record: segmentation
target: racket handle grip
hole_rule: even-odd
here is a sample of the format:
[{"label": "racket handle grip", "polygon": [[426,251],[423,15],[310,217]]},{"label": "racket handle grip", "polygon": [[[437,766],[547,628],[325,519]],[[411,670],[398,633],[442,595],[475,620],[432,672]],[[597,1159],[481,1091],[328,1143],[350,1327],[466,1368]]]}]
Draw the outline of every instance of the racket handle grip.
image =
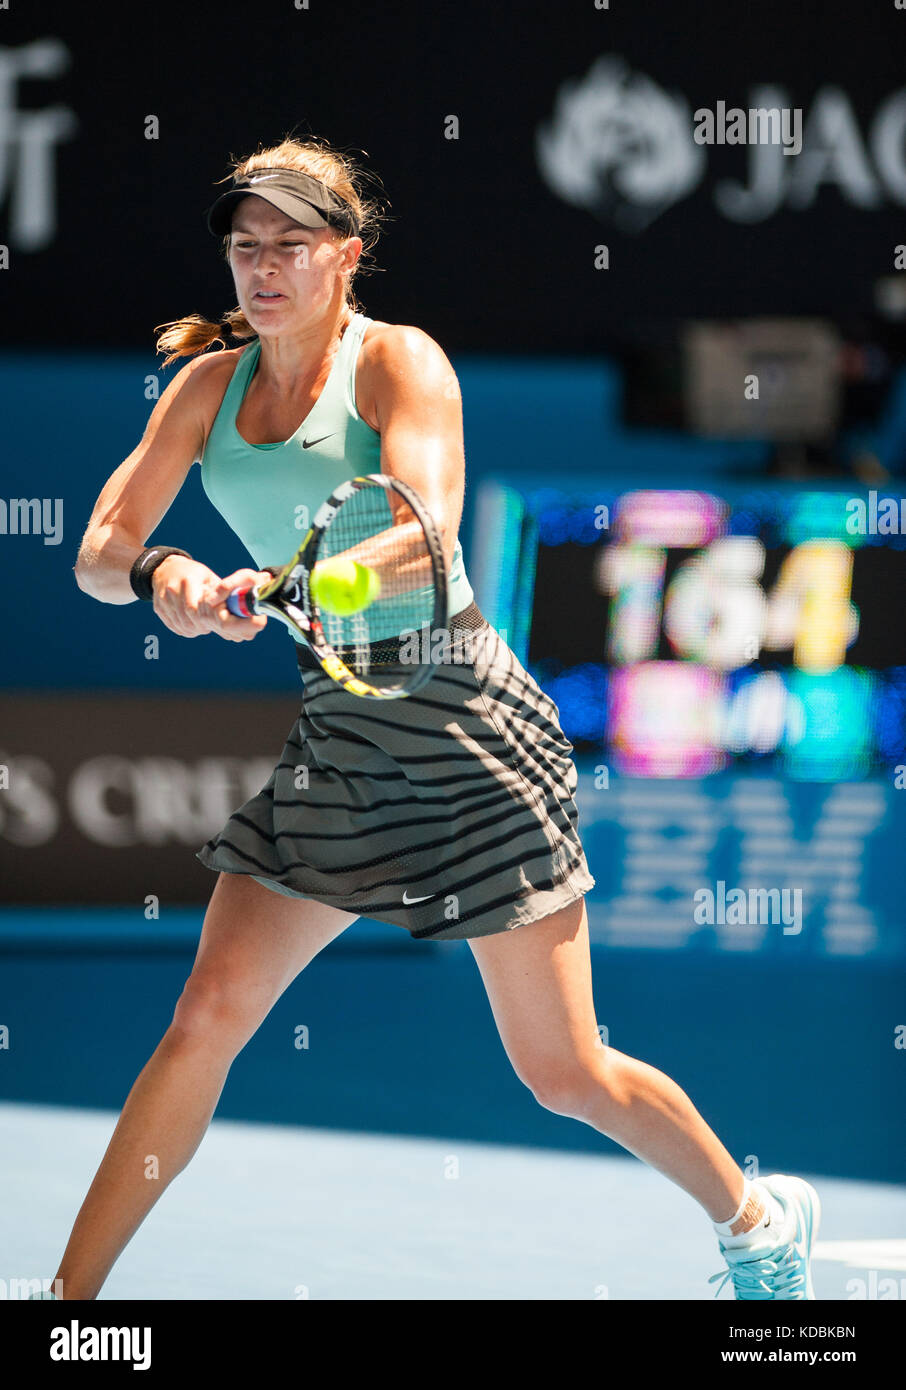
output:
[{"label": "racket handle grip", "polygon": [[251,618],[255,612],[255,601],[251,587],[243,589],[237,589],[231,592],[227,599],[227,608],[234,616],[242,618]]}]

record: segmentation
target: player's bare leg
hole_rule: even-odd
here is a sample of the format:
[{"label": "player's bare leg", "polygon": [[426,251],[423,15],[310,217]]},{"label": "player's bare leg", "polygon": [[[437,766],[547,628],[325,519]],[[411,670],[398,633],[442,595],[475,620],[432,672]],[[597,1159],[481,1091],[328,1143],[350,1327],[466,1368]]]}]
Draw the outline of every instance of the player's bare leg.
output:
[{"label": "player's bare leg", "polygon": [[[178,1001],[171,1024],[130,1091],[105,1154],[79,1212],[57,1274],[64,1299],[95,1299],[117,1258],[160,1195],[194,1155],[212,1118],[233,1059],[251,1038],[285,989],[315,955],[357,918],[353,915],[313,902],[290,899],[269,890],[244,875],[220,875],[212,894],[192,972]],[[148,1154],[157,1158],[158,1177],[146,1177]]]},{"label": "player's bare leg", "polygon": [[588,931],[584,899],[536,922],[469,942],[483,979],[502,1042],[517,1074],[546,1109],[584,1121],[671,1179],[694,1197],[716,1222],[726,1222],[739,1208],[745,1181],[742,1171],[678,1085],[657,1069],[600,1043],[593,1002]]}]

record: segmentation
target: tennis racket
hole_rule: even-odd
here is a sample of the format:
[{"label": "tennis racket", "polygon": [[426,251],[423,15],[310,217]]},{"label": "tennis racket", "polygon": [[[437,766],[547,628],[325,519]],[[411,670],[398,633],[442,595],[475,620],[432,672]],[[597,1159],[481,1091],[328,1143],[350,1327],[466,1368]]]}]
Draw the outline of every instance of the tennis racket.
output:
[{"label": "tennis racket", "polygon": [[[325,672],[350,693],[369,698],[388,699],[406,697],[425,685],[433,673],[431,634],[447,628],[447,575],[438,529],[417,493],[409,485],[381,473],[354,478],[340,485],[320,507],[296,555],[267,582],[231,592],[226,602],[230,612],[242,618],[261,614],[278,619],[308,645]],[[363,568],[357,571],[367,582],[360,597],[363,605],[350,612],[327,611],[326,596],[317,601],[326,577],[350,569],[350,562]]]}]

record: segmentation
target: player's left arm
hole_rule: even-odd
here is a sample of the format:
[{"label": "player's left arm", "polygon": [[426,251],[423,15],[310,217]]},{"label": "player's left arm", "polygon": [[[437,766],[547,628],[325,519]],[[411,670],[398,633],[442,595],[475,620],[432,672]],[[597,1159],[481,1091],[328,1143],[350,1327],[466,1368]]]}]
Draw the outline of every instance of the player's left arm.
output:
[{"label": "player's left arm", "polygon": [[414,326],[394,325],[376,338],[369,366],[372,408],[381,437],[381,472],[408,483],[420,495],[441,533],[447,570],[451,565],[464,501],[465,469],[462,406],[459,384],[452,366],[442,349],[430,336]]}]

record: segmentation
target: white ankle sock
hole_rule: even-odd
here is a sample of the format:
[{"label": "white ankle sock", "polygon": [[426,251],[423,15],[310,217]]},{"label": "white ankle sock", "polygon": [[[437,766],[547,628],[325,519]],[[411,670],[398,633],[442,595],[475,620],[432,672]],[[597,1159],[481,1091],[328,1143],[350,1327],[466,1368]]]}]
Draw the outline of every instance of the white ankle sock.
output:
[{"label": "white ankle sock", "polygon": [[[732,1217],[725,1222],[713,1222],[713,1228],[724,1248],[734,1248],[764,1242],[770,1238],[775,1227],[779,1229],[783,1222],[783,1213],[775,1198],[759,1184],[746,1179],[740,1205]],[[742,1229],[762,1206],[761,1216],[748,1230]]]}]

